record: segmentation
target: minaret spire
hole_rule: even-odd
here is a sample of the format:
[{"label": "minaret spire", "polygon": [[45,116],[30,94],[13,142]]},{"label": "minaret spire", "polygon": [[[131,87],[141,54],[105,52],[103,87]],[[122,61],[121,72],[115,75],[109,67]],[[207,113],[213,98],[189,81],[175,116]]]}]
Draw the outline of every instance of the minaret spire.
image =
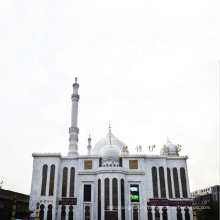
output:
[{"label": "minaret spire", "polygon": [[111,147],[111,125],[109,123],[109,141]]},{"label": "minaret spire", "polygon": [[69,142],[69,149],[68,156],[77,156],[78,154],[78,140],[79,128],[77,127],[78,115],[78,104],[79,98],[78,91],[79,85],[77,82],[77,78],[75,78],[75,82],[73,85],[73,93],[71,97],[72,101],[72,107],[71,122],[71,126],[69,129],[69,135],[70,133]]},{"label": "minaret spire", "polygon": [[92,149],[91,142],[91,138],[89,134],[88,142],[88,146],[87,147],[88,151],[88,155],[92,154],[91,153],[91,147]]}]

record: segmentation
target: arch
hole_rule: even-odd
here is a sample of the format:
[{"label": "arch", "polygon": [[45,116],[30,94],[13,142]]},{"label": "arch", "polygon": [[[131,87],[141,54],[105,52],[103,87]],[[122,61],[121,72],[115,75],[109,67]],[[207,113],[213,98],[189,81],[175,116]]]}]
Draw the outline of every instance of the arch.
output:
[{"label": "arch", "polygon": [[66,197],[67,195],[67,183],[68,171],[67,167],[64,167],[63,170],[63,174],[62,189],[62,197]]},{"label": "arch", "polygon": [[152,212],[152,208],[151,207],[147,207],[148,215],[148,220],[152,220],[153,219]]},{"label": "arch", "polygon": [[185,213],[185,220],[190,220],[190,218],[189,209],[187,208],[184,209]]},{"label": "arch", "polygon": [[66,206],[63,205],[61,208],[61,220],[65,220],[66,214]]},{"label": "arch", "polygon": [[167,168],[167,178],[168,186],[169,198],[173,198],[172,191],[171,177],[170,168]]},{"label": "arch", "polygon": [[155,207],[155,220],[160,220],[160,216],[159,209],[158,207]]},{"label": "arch", "polygon": [[75,169],[73,166],[70,171],[70,195],[68,196],[73,197],[74,197],[74,193],[75,179]]},{"label": "arch", "polygon": [[42,220],[44,220],[44,205],[42,204],[41,203],[40,208],[39,219]]},{"label": "arch", "polygon": [[178,175],[177,168],[173,168],[173,176],[174,184],[175,192],[175,196],[176,198],[180,198],[179,184]]},{"label": "arch", "polygon": [[41,191],[41,195],[46,195],[46,189],[47,177],[47,173],[48,167],[46,164],[43,166],[42,173],[42,182]]},{"label": "arch", "polygon": [[87,206],[85,208],[85,220],[90,220],[90,208],[91,207]]},{"label": "arch", "polygon": [[177,220],[182,220],[182,216],[181,209],[180,207],[177,207]]},{"label": "arch", "polygon": [[122,208],[121,213],[121,219],[124,220],[125,220],[125,199],[124,184],[124,179],[121,179],[121,210]]},{"label": "arch", "polygon": [[184,198],[188,198],[187,193],[186,178],[185,169],[182,167],[180,170],[181,181],[182,189],[182,194]]},{"label": "arch", "polygon": [[153,191],[153,197],[159,198],[158,197],[158,190],[157,175],[157,168],[156,167],[152,167],[152,177]]},{"label": "arch", "polygon": [[113,200],[112,202],[113,206],[113,210],[118,210],[118,182],[116,178],[113,178],[112,181],[112,200]]},{"label": "arch", "polygon": [[164,172],[164,168],[163,167],[159,167],[159,173],[160,183],[161,197],[166,198],[166,192],[165,183]]},{"label": "arch", "polygon": [[98,220],[101,220],[101,179],[98,179]]},{"label": "arch", "polygon": [[50,177],[49,190],[49,196],[53,195],[54,189],[54,185],[55,171],[55,165],[53,165],[55,164],[51,165],[50,173]]},{"label": "arch", "polygon": [[47,216],[47,220],[52,220],[52,206],[50,203],[48,206]]},{"label": "arch", "polygon": [[139,218],[139,213],[138,206],[133,206],[133,220],[138,220]]},{"label": "arch", "polygon": [[167,208],[165,207],[163,207],[162,210],[162,219],[164,220],[168,220],[167,212]]},{"label": "arch", "polygon": [[69,207],[69,215],[68,220],[73,220],[73,209],[74,209],[72,205],[70,206]]},{"label": "arch", "polygon": [[106,178],[104,182],[105,188],[104,187],[105,191],[105,210],[109,210],[109,198],[110,200],[109,191],[109,178]]}]

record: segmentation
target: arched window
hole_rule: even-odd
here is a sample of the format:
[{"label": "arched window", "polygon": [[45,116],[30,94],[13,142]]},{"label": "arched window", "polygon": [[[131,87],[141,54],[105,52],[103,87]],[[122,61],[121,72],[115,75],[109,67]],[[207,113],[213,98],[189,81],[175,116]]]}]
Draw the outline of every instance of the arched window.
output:
[{"label": "arched window", "polygon": [[152,167],[152,176],[153,190],[153,196],[157,198],[158,198],[158,191],[157,176],[157,168],[156,167]]},{"label": "arched window", "polygon": [[176,198],[180,198],[179,184],[178,177],[177,168],[173,168],[173,177],[174,181],[175,195]]},{"label": "arched window", "polygon": [[47,220],[52,220],[52,206],[50,203],[48,206],[47,216]]},{"label": "arched window", "polygon": [[52,196],[54,191],[54,185],[55,171],[55,165],[51,165],[50,175],[50,179],[49,192],[49,196]]},{"label": "arched window", "polygon": [[168,184],[169,198],[173,198],[172,191],[171,177],[170,169],[168,167],[167,170],[167,180]]},{"label": "arched window", "polygon": [[41,191],[41,195],[46,195],[46,188],[47,178],[47,174],[48,166],[46,165],[44,165],[42,171],[42,184]]},{"label": "arched window", "polygon": [[115,177],[112,181],[112,191],[113,205],[113,210],[118,210],[118,183],[116,178]]},{"label": "arched window", "polygon": [[104,184],[105,182],[105,210],[109,210],[109,178],[106,178]]},{"label": "arched window", "polygon": [[185,170],[186,169],[182,168],[180,170],[181,181],[182,185],[182,193],[184,198],[185,198],[189,197],[187,196],[187,192],[186,179]]},{"label": "arched window", "polygon": [[159,209],[158,207],[155,207],[155,220],[160,220],[160,216]]},{"label": "arched window", "polygon": [[66,208],[64,205],[63,205],[61,209],[61,220],[65,220],[66,214],[66,210],[65,212]]},{"label": "arched window", "polygon": [[98,182],[98,220],[101,220],[101,179],[99,179]]},{"label": "arched window", "polygon": [[63,170],[63,175],[62,190],[62,197],[66,197],[67,195],[67,180],[68,170],[66,166]]},{"label": "arched window", "polygon": [[161,219],[165,220],[168,220],[167,213],[167,209],[168,208],[164,207],[162,209],[162,214],[163,218]]},{"label": "arched window", "polygon": [[121,214],[121,219],[124,220],[125,220],[125,198],[124,194],[125,196],[124,189],[124,179],[121,179],[121,209],[122,207]]},{"label": "arched window", "polygon": [[148,220],[152,220],[153,219],[152,212],[152,208],[150,207],[147,208],[148,212]]},{"label": "arched window", "polygon": [[73,206],[71,206],[73,205],[69,206],[69,216],[68,220],[73,220]]},{"label": "arched window", "polygon": [[187,208],[183,209],[185,210],[185,220],[190,220],[190,218],[189,209]]},{"label": "arched window", "polygon": [[70,197],[74,197],[74,192],[75,178],[75,168],[72,167],[70,173]]},{"label": "arched window", "polygon": [[91,207],[87,206],[85,208],[85,220],[90,220],[90,208]]},{"label": "arched window", "polygon": [[39,219],[42,220],[44,220],[44,205],[42,204],[41,203],[40,208]]},{"label": "arched window", "polygon": [[166,196],[165,180],[164,175],[164,168],[163,167],[159,167],[159,171],[160,185],[161,193],[161,197],[165,198]]},{"label": "arched window", "polygon": [[177,208],[177,220],[182,220],[182,217],[181,208]]},{"label": "arched window", "polygon": [[138,216],[139,218],[138,213],[139,211],[137,206],[134,206],[133,209],[133,220],[138,220]]}]

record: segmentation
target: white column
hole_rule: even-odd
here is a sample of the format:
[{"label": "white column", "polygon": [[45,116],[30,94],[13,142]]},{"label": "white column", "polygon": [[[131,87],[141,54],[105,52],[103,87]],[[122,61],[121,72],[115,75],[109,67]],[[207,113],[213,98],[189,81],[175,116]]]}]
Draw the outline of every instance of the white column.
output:
[{"label": "white column", "polygon": [[49,191],[50,177],[50,173],[51,165],[46,165],[48,166],[47,175],[46,189],[45,195],[49,196]]},{"label": "white column", "polygon": [[182,185],[180,173],[180,169],[178,168],[177,167],[178,180],[179,184],[180,198],[183,198],[182,189]]},{"label": "white column", "polygon": [[57,215],[57,219],[55,220],[60,220],[61,218],[61,207],[63,206],[59,205],[58,204]]},{"label": "white column", "polygon": [[[44,209],[44,220],[47,220],[47,216],[48,206],[46,202],[44,205],[45,206]],[[39,208],[39,210],[40,210],[40,209]],[[40,215],[40,212],[39,213]]]},{"label": "white column", "polygon": [[152,206],[152,220],[155,220],[155,208],[156,207]]},{"label": "white column", "polygon": [[190,220],[193,220],[193,211],[192,207],[189,207]]},{"label": "white column", "polygon": [[160,220],[164,219],[163,218],[162,213],[162,207],[160,205],[159,208]]},{"label": "white column", "polygon": [[160,183],[159,173],[159,169],[157,168],[156,167],[157,171],[157,178],[158,192],[158,197],[161,198],[161,194]]},{"label": "white column", "polygon": [[185,220],[185,214],[184,207],[181,207],[182,216],[182,220]]},{"label": "white column", "polygon": [[69,205],[66,205],[66,218],[64,219],[68,220],[69,218]]},{"label": "white column", "polygon": [[168,180],[167,175],[167,168],[168,167],[164,168],[164,174],[165,182],[166,194],[166,198],[169,198],[168,183],[167,178]]},{"label": "white column", "polygon": [[173,198],[176,198],[175,191],[174,183],[173,172],[173,168],[170,168],[171,180],[171,186],[172,190]]},{"label": "white column", "polygon": [[118,207],[121,207],[119,208],[118,209],[118,220],[122,219],[121,218],[121,209],[122,211],[121,206],[121,185],[120,178],[117,179],[117,185],[118,183],[117,187],[118,191]]},{"label": "white column", "polygon": [[188,198],[191,198],[190,188],[189,184],[188,171],[187,166],[186,164],[185,170],[186,182],[187,192]]},{"label": "white column", "polygon": [[172,219],[171,215],[171,211],[170,206],[165,207],[167,208],[167,214],[168,220],[171,220]]}]

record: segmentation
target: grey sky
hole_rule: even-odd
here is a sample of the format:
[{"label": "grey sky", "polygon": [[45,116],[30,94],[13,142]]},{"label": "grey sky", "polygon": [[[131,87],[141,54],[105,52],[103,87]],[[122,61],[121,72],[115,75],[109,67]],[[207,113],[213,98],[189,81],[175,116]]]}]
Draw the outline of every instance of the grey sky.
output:
[{"label": "grey sky", "polygon": [[72,84],[77,75],[80,86],[79,119],[79,152],[85,155],[88,135],[92,136],[92,146],[108,132],[108,123],[112,125],[112,132],[132,149],[137,145],[143,145],[143,153],[149,153],[146,148],[151,144],[156,144],[155,155],[159,153],[168,136],[173,143],[183,145],[181,155],[189,155],[188,166],[191,191],[203,187],[219,184],[219,72],[220,34],[219,1],[189,0],[180,2],[172,0],[165,1],[121,0],[105,1],[101,0],[67,1],[1,1],[0,6],[0,98],[1,102],[0,113],[0,180],[4,181],[3,188],[25,193],[30,193],[32,170],[32,152],[60,152],[66,156],[68,148],[68,129],[70,125]]}]

